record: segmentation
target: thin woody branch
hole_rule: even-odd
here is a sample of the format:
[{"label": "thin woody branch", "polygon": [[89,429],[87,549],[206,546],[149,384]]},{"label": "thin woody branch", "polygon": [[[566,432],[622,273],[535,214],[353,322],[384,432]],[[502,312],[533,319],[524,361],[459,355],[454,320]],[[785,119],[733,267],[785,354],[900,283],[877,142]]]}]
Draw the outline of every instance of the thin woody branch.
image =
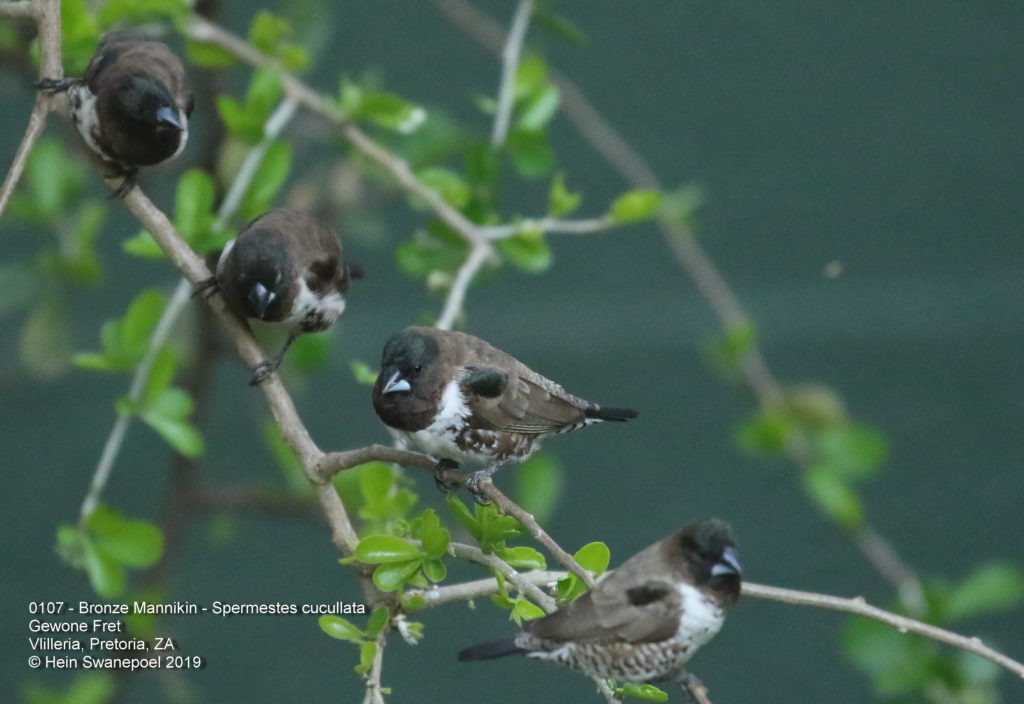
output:
[{"label": "thin woody branch", "polygon": [[[357,126],[349,122],[330,102],[290,73],[282,72],[282,84],[286,93],[311,112],[320,116],[340,129],[343,136],[360,152],[388,172],[403,189],[425,201],[438,217],[468,242],[482,246],[490,246],[479,233],[475,224],[445,202],[438,193],[418,180],[405,161],[395,156],[379,145]],[[256,67],[279,67],[275,60],[263,54],[241,39],[213,23],[195,16],[189,22],[187,34],[191,39],[216,44],[244,62]]]},{"label": "thin woody branch", "polygon": [[318,479],[318,483],[327,483],[336,473],[373,461],[388,462],[410,467],[415,467],[429,470],[435,466],[436,461],[426,455],[414,452],[405,451],[379,444],[374,444],[366,447],[346,451],[334,452],[323,455],[317,463],[314,471]]},{"label": "thin woody branch", "polygon": [[[525,578],[516,570],[494,554],[486,553],[474,546],[452,542],[449,547],[449,551],[454,557],[483,565],[499,573],[509,582],[546,612],[551,614],[556,608],[556,604],[554,599],[543,592],[530,580]],[[495,589],[493,593],[497,593],[496,582]]]},{"label": "thin woody branch", "polygon": [[451,329],[463,310],[467,289],[482,266],[493,256],[493,250],[488,246],[475,245],[457,272],[435,327],[445,330]]},{"label": "thin woody branch", "polygon": [[19,0],[15,2],[0,2],[0,16],[11,18],[35,18],[36,14],[36,7],[37,3],[32,0]]},{"label": "thin woody branch", "polygon": [[957,647],[985,658],[1010,671],[1020,678],[1024,678],[1024,664],[1013,659],[987,646],[977,637],[967,637],[908,617],[895,614],[869,604],[862,597],[846,598],[823,594],[767,586],[744,581],[742,595],[773,600],[791,604],[836,610],[854,614],[882,622],[904,633],[913,633]]},{"label": "thin woody branch", "polygon": [[595,581],[593,575],[585,569],[548,534],[537,522],[534,517],[515,503],[496,487],[491,479],[487,478],[480,485],[482,492],[498,506],[505,515],[513,516],[526,527],[531,536],[545,547],[557,561],[582,580],[590,587],[594,587]]},{"label": "thin woody branch", "polygon": [[505,143],[513,111],[515,94],[515,80],[522,48],[534,7],[534,0],[519,0],[502,53],[502,70],[496,111],[491,136],[491,146],[500,147]]},{"label": "thin woody branch", "polygon": [[367,676],[363,704],[384,704],[383,692],[381,682],[381,678],[383,663],[383,654],[387,641],[386,637],[387,631],[383,630],[378,636],[376,640],[376,649],[373,662],[370,671]]},{"label": "thin woody branch", "polygon": [[[0,2],[0,16],[33,18],[36,23],[40,48],[39,78],[62,78],[60,4],[59,0],[23,0],[14,3]],[[26,130],[0,190],[0,219],[22,175],[29,155],[46,124],[48,115],[57,105],[58,98],[38,93]]]},{"label": "thin woody branch", "polygon": [[565,220],[552,218],[524,219],[518,222],[505,225],[489,226],[483,226],[479,228],[480,232],[489,239],[496,240],[508,238],[529,231],[538,231],[551,234],[566,234],[579,235],[595,233],[611,229],[620,224],[608,217],[573,220]]}]

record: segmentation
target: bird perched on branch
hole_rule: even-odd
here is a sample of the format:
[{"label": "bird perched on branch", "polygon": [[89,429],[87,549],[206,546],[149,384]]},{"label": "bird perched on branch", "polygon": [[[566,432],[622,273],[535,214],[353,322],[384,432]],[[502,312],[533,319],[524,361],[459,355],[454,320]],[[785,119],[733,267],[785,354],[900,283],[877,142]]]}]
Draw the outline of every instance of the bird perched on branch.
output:
[{"label": "bird perched on branch", "polygon": [[296,337],[303,333],[326,330],[345,310],[345,294],[352,278],[361,278],[361,272],[351,269],[343,260],[339,238],[328,226],[316,218],[295,210],[275,208],[249,223],[235,239],[227,243],[218,261],[214,279],[200,284],[200,289],[216,286],[231,309],[241,317],[279,325],[287,329],[289,336],[281,352],[254,368],[253,385],[261,383],[279,367],[286,352]]},{"label": "bird perched on branch", "polygon": [[524,623],[522,632],[512,638],[469,647],[458,654],[461,661],[485,660],[515,654],[550,661],[579,670],[592,677],[609,678],[639,683],[682,677],[684,664],[721,629],[727,610],[740,598],[741,570],[730,527],[718,519],[707,519],[689,524],[678,533],[644,549],[600,580],[592,590],[547,616]]},{"label": "bird perched on branch", "polygon": [[393,335],[383,348],[380,374],[372,391],[375,411],[393,435],[412,447],[439,460],[435,475],[441,488],[449,490],[443,479],[443,469],[466,464],[485,468],[474,473],[467,486],[479,496],[479,483],[507,460],[523,461],[532,454],[543,438],[602,421],[624,421],[638,415],[633,409],[603,407],[568,393],[561,386],[535,372],[511,356],[483,340],[467,334],[426,327],[410,327]]},{"label": "bird perched on branch", "polygon": [[193,97],[188,87],[182,62],[166,45],[142,37],[129,31],[116,31],[103,37],[82,79],[43,79],[37,85],[38,89],[53,94],[67,91],[72,119],[88,147],[114,169],[107,177],[125,177],[113,196],[124,196],[134,185],[138,167],[158,164],[173,158],[182,151],[188,139],[188,119],[193,109]]}]

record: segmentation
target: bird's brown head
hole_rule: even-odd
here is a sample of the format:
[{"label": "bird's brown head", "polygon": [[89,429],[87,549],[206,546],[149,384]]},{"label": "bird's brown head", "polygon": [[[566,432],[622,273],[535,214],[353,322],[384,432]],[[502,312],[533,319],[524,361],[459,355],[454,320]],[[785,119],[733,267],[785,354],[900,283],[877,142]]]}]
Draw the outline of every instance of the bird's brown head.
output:
[{"label": "bird's brown head", "polygon": [[710,518],[690,523],[668,541],[673,558],[680,560],[695,586],[708,588],[718,596],[725,606],[730,606],[738,600],[741,588],[741,568],[734,538],[730,526],[717,518]]},{"label": "bird's brown head", "polygon": [[439,359],[441,350],[437,340],[426,329],[411,327],[394,334],[387,342],[382,352],[380,374],[374,387],[373,398],[375,408],[384,422],[390,426],[404,430],[420,430],[428,424],[444,386],[443,367]]}]

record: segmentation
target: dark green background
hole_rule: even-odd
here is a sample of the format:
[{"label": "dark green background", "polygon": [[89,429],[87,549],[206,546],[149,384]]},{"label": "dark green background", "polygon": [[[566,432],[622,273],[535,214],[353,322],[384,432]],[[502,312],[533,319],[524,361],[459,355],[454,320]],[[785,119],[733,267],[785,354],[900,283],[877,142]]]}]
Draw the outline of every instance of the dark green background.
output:
[{"label": "dark green background", "polygon": [[[1013,2],[625,2],[562,0],[557,6],[587,31],[589,44],[571,47],[538,33],[554,66],[575,79],[669,185],[698,180],[709,193],[698,224],[705,246],[753,313],[769,363],[785,381],[818,380],[839,388],[854,416],[883,428],[891,444],[887,470],[864,490],[870,517],[923,575],[956,578],[986,559],[1021,560],[1024,516],[1022,232],[1024,168],[1021,4]],[[752,409],[744,394],[720,381],[701,359],[700,347],[716,329],[707,308],[673,262],[652,225],[585,238],[551,237],[557,263],[541,278],[508,272],[470,293],[467,327],[589,399],[639,408],[641,417],[627,426],[600,427],[548,442],[567,470],[567,493],[547,529],[570,550],[594,538],[608,541],[615,563],[697,515],[717,514],[735,525],[747,578],[764,583],[886,601],[890,592],[852,546],[814,513],[787,464],[756,462],[739,454],[731,438],[736,423]],[[61,565],[52,550],[55,526],[74,518],[127,379],[77,371],[51,384],[32,381],[17,370],[17,317],[8,317],[0,337],[0,405],[5,489],[2,495],[4,559],[0,699],[10,701],[28,678],[27,601],[90,598],[82,576]],[[330,3],[330,31],[310,82],[329,93],[339,73],[379,67],[392,90],[488,129],[470,99],[496,91],[498,63],[420,2]],[[198,700],[344,702],[361,700],[353,647],[324,637],[311,617],[203,617],[168,621],[186,653],[206,656],[210,667],[183,680]],[[734,702],[861,702],[871,698],[869,682],[844,662],[838,641],[840,615],[750,599],[740,605],[719,637],[691,662],[719,704]],[[391,250],[423,221],[397,202],[385,209],[386,240],[350,239],[345,246],[370,274],[352,293],[330,364],[296,400],[319,446],[337,450],[387,438],[348,371],[351,357],[375,362],[386,334],[441,306],[392,266]],[[330,602],[360,594],[320,525],[245,517],[229,546],[209,548],[205,523],[194,526],[173,578],[173,595],[198,602]],[[501,613],[481,601],[477,613],[457,604],[423,614],[428,638],[414,649],[392,638],[384,671],[392,702],[491,701],[597,701],[585,677],[521,659],[475,665],[455,663],[454,654],[466,644],[512,632]],[[277,473],[254,426],[267,412],[234,361],[217,372],[205,471],[212,481],[274,479]],[[99,323],[119,312],[142,286],[172,286],[177,276],[166,263],[142,263],[119,254],[119,241],[138,229],[117,203],[101,240],[116,276],[72,301],[77,350],[95,348]],[[107,499],[127,513],[157,518],[166,489],[168,451],[148,428],[135,424],[118,463]],[[625,186],[560,117],[552,138],[571,187],[585,191],[584,213],[599,214]],[[0,155],[14,152],[33,98],[24,76],[3,71]],[[1019,611],[961,625],[1018,657],[1024,655],[1024,622]],[[153,169],[142,181],[167,206],[174,170],[200,160],[193,143],[176,166]],[[4,221],[3,256],[32,256],[39,236]],[[124,702],[168,701],[148,676],[135,682]],[[508,193],[510,212],[537,213],[546,205],[537,192]],[[1024,685],[1003,676],[1004,702],[1021,701]],[[231,4],[229,26],[241,32],[251,10]],[[427,503],[439,502],[428,476],[414,476]],[[479,3],[507,23],[513,3]],[[842,261],[842,277],[826,279],[823,266]],[[302,138],[299,154],[312,161],[316,143]],[[497,483],[514,488],[515,469],[505,469]]]}]

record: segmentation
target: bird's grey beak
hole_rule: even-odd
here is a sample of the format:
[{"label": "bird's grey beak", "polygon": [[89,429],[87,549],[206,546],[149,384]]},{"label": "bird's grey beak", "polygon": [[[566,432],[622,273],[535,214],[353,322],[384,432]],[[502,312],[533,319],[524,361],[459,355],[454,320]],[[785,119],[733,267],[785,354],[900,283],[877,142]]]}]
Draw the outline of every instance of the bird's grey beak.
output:
[{"label": "bird's grey beak", "polygon": [[179,116],[178,112],[174,107],[164,106],[158,109],[156,113],[156,119],[159,124],[176,128],[180,131],[184,131],[184,126]]},{"label": "bird's grey beak", "polygon": [[713,565],[711,572],[712,577],[734,574],[739,576],[742,571],[737,552],[734,547],[726,547],[720,560]]},{"label": "bird's grey beak", "polygon": [[266,311],[269,306],[276,298],[276,294],[264,287],[261,283],[257,282],[250,291],[249,296],[249,300],[258,314],[258,318],[263,319]]},{"label": "bird's grey beak", "polygon": [[407,380],[401,376],[401,372],[396,370],[388,379],[383,389],[383,394],[385,395],[390,393],[405,392],[411,391],[411,386]]}]

